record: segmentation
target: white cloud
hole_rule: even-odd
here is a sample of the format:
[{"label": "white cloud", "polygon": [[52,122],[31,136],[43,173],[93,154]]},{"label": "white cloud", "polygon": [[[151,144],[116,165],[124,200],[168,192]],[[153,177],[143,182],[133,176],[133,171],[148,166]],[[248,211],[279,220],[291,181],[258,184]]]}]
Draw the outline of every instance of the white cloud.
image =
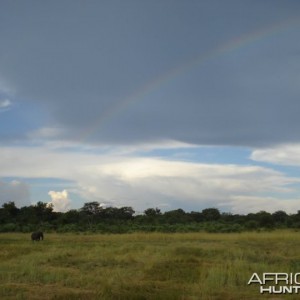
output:
[{"label": "white cloud", "polygon": [[288,213],[296,213],[299,209],[299,198],[289,199],[291,198],[285,199],[277,199],[279,198],[265,196],[265,197],[241,195],[235,196],[230,199],[226,205],[231,207],[231,213],[245,213],[243,214],[251,213],[255,213],[262,210],[272,213],[279,210],[283,210]]},{"label": "white cloud", "polygon": [[9,108],[12,104],[13,103],[9,100],[7,99],[3,99],[1,100],[0,98],[0,111],[3,110],[5,110]]},{"label": "white cloud", "polygon": [[33,131],[28,134],[28,137],[32,139],[48,139],[57,138],[62,134],[63,130],[59,128],[53,127],[44,127]]},{"label": "white cloud", "polygon": [[286,144],[284,145],[280,145],[272,148],[260,149],[253,151],[251,155],[251,159],[258,161],[271,163],[283,165],[298,166],[300,165],[300,144]]},{"label": "white cloud", "polygon": [[[178,208],[200,210],[206,207],[219,207],[227,211],[237,210],[242,211],[249,209],[258,211],[265,208],[268,202],[270,209],[274,207],[290,211],[293,206],[290,202],[281,199],[292,199],[297,192],[297,185],[300,181],[299,179],[286,176],[282,173],[265,167],[218,164],[204,164],[193,162],[171,161],[160,158],[150,158],[127,156],[119,156],[108,153],[97,154],[93,153],[71,152],[52,150],[45,147],[25,148],[2,147],[0,151],[0,176],[11,176],[39,178],[58,178],[75,181],[77,188],[72,189],[72,193],[76,193],[82,197],[84,201],[96,201],[118,206],[131,206],[139,212],[148,207],[159,207],[162,203],[169,209]],[[51,191],[52,202],[57,210],[66,210],[70,204],[67,192],[57,192]]]},{"label": "white cloud", "polygon": [[5,76],[2,74],[0,74],[0,93],[13,96],[14,95],[16,94],[16,87],[11,83],[13,82],[8,82],[6,76]]},{"label": "white cloud", "polygon": [[68,191],[66,190],[64,190],[60,192],[53,191],[49,191],[48,195],[52,198],[50,199],[52,199],[50,203],[54,205],[53,206],[54,211],[64,212],[69,210],[70,209],[71,201],[69,198]]}]

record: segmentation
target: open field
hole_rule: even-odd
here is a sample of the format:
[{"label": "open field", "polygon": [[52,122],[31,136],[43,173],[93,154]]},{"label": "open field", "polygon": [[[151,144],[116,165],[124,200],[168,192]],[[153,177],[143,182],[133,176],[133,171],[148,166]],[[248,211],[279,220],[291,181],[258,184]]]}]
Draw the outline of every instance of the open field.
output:
[{"label": "open field", "polygon": [[0,299],[161,299],[201,299],[208,300],[221,299],[299,299],[299,294],[289,295],[260,295],[258,284],[246,285],[253,273],[276,272],[295,273],[300,272],[300,233],[288,231],[275,231],[272,232],[228,234],[188,233],[183,234],[137,233],[120,235],[56,234],[45,234],[45,240],[41,242],[31,242],[29,234],[8,233],[0,235]]}]

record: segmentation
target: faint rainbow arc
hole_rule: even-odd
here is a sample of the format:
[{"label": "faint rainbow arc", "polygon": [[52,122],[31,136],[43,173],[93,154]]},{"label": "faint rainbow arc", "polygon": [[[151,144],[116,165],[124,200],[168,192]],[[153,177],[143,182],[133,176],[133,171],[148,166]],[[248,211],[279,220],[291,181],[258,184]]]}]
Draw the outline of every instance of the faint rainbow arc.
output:
[{"label": "faint rainbow arc", "polygon": [[152,80],[143,85],[128,96],[122,101],[108,109],[105,112],[101,117],[94,122],[92,126],[81,134],[79,141],[83,142],[93,135],[96,131],[100,129],[102,125],[115,116],[126,110],[126,108],[134,104],[143,100],[146,95],[156,90],[161,86],[194,68],[198,67],[202,64],[210,60],[212,60],[225,54],[239,49],[285,30],[287,30],[293,26],[300,24],[299,18],[290,18],[288,21],[277,23],[257,31],[254,31],[234,39],[232,39],[218,46],[212,50],[188,60],[174,67]]}]

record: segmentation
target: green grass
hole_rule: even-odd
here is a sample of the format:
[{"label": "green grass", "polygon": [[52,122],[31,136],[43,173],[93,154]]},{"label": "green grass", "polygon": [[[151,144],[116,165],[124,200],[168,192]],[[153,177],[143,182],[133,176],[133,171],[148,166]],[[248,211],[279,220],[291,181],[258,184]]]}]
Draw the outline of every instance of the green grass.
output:
[{"label": "green grass", "polygon": [[167,234],[159,233],[138,233],[118,235],[56,234],[45,234],[45,240],[40,242],[31,242],[29,234],[0,234],[0,299],[156,299],[201,299],[205,300],[242,299],[299,299],[300,295],[261,295],[257,285],[246,285],[253,273],[274,272],[300,272],[300,234],[296,232],[282,231],[269,232],[230,234],[182,233]]}]

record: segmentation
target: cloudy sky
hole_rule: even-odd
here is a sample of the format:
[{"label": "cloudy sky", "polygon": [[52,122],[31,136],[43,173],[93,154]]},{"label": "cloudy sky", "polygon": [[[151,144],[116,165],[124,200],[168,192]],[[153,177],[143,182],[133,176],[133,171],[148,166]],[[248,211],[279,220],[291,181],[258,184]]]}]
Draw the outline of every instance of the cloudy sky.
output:
[{"label": "cloudy sky", "polygon": [[105,205],[132,206],[138,213],[149,207],[159,207],[162,211],[181,208],[187,211],[215,207],[225,212],[242,213],[283,210],[294,214],[300,207],[300,2],[293,0],[209,0],[191,1],[163,0],[44,1],[0,0],[0,205],[13,200],[19,207],[40,201],[53,203],[56,211],[82,207],[84,202],[97,201]]}]

